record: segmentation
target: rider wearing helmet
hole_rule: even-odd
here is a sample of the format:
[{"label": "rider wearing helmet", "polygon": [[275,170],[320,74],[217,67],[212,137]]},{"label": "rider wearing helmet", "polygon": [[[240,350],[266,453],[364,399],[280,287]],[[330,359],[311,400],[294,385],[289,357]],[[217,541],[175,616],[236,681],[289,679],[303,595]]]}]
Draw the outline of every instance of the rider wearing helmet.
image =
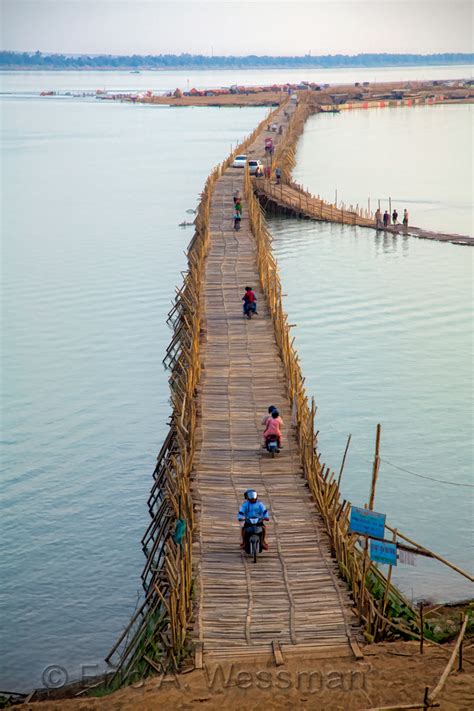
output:
[{"label": "rider wearing helmet", "polygon": [[[249,489],[244,494],[244,500],[238,512],[238,520],[245,523],[245,519],[253,517],[269,521],[269,515],[265,507],[262,502],[258,500],[258,495],[255,490]],[[268,550],[268,545],[265,540],[266,536],[266,530],[264,524],[263,526],[262,546],[264,550]],[[245,548],[244,535],[244,530],[245,526],[242,526],[241,531],[241,542],[240,547]]]}]

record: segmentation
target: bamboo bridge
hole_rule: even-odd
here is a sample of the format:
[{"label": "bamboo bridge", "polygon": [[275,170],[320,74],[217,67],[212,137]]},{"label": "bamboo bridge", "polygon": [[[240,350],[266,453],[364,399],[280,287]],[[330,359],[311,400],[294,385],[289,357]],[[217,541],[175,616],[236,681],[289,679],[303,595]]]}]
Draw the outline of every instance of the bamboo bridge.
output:
[{"label": "bamboo bridge", "polygon": [[[174,332],[164,362],[169,369],[172,410],[169,433],[159,453],[149,503],[151,521],[141,543],[147,560],[142,576],[145,598],[107,658],[118,667],[114,678],[123,683],[132,678],[177,668],[192,657],[197,668],[208,662],[258,655],[281,665],[288,655],[303,653],[326,658],[344,656],[361,659],[360,641],[389,638],[400,631],[410,637],[419,638],[420,617],[410,604],[370,560],[349,527],[350,502],[341,499],[338,479],[318,453],[314,400],[310,404],[281,297],[281,285],[261,207],[254,193],[259,190],[248,174],[230,167],[237,151],[259,158],[265,155],[264,141],[269,122],[283,128],[276,136],[275,158],[283,167],[287,181],[293,158],[289,135],[308,114],[309,106],[294,107],[289,101],[277,109],[208,177],[195,222],[195,233],[188,249],[188,267],[167,321]],[[255,487],[270,513],[267,537],[269,548],[254,566],[240,549],[240,529],[236,517],[245,489]],[[271,459],[262,448],[261,419],[270,403],[277,405],[284,420],[284,447],[277,459]],[[245,285],[252,285],[258,297],[258,316],[250,321],[242,317],[241,299]],[[241,230],[233,230],[233,195],[238,188],[244,196]],[[369,505],[372,509],[379,462],[375,457]]]},{"label": "bamboo bridge", "polygon": [[[347,590],[336,577],[336,566],[330,556],[329,544],[302,475],[297,437],[291,424],[291,403],[288,398],[284,368],[279,355],[270,311],[260,287],[254,242],[245,202],[243,223],[240,231],[234,232],[232,217],[233,195],[236,190],[244,191],[243,176],[230,167],[216,181],[210,207],[210,245],[206,261],[203,285],[205,324],[203,330],[202,359],[203,371],[198,392],[199,422],[197,430],[199,449],[196,458],[193,500],[199,504],[198,538],[194,554],[198,584],[198,639],[203,645],[204,654],[216,657],[271,653],[274,645],[280,645],[283,652],[300,647],[313,647],[324,656],[351,654],[356,637],[350,624],[354,619]],[[271,513],[271,523],[268,527],[269,550],[255,567],[239,549],[240,531],[236,516],[246,488],[256,488]],[[261,419],[272,402],[277,403],[286,425],[285,447],[275,461],[262,451]],[[242,296],[246,283],[256,287],[259,316],[250,322],[242,318]],[[261,133],[248,150],[254,157],[265,153]]]}]

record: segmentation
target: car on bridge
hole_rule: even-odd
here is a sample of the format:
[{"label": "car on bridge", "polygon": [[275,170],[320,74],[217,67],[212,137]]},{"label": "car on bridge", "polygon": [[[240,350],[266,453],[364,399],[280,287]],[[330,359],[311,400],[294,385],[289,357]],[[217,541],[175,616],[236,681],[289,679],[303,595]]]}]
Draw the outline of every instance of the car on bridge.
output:
[{"label": "car on bridge", "polygon": [[247,156],[245,155],[237,155],[234,160],[232,164],[232,167],[237,168],[245,168],[247,161]]},{"label": "car on bridge", "polygon": [[250,175],[255,175],[258,171],[263,177],[264,170],[264,166],[260,160],[250,160],[248,161],[249,171]]}]

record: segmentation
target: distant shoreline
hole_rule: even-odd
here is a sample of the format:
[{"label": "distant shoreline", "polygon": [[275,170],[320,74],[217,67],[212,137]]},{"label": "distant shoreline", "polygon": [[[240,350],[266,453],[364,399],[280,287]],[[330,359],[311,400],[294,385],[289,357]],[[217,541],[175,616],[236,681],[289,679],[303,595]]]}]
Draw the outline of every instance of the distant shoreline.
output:
[{"label": "distant shoreline", "polygon": [[404,67],[474,65],[474,54],[457,52],[432,54],[396,53],[364,53],[353,55],[340,54],[291,56],[273,55],[224,55],[214,56],[190,54],[128,55],[94,54],[61,54],[57,53],[0,51],[0,70],[18,71],[23,70],[67,71],[71,70],[126,71],[168,71],[257,69],[352,69],[356,68],[371,69]]},{"label": "distant shoreline", "polygon": [[327,71],[344,69],[348,70],[359,69],[375,69],[373,70],[404,68],[450,67],[471,65],[466,60],[457,62],[433,63],[393,64],[335,65],[331,66],[311,65],[274,65],[196,66],[139,67],[129,66],[101,66],[97,67],[91,66],[75,66],[65,67],[37,65],[33,66],[9,65],[0,65],[0,72],[33,72],[37,71],[48,72],[118,72],[122,71],[129,72],[150,72],[155,73],[166,72],[213,71],[217,70],[222,71],[254,71],[259,70],[263,71],[288,70],[316,70]]}]

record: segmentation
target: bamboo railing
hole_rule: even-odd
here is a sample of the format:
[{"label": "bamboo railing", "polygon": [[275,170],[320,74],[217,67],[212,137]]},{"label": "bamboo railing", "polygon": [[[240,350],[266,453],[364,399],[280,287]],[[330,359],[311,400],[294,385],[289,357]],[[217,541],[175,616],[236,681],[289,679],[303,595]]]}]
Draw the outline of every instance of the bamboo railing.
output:
[{"label": "bamboo railing", "polygon": [[[304,474],[330,540],[331,552],[338,562],[340,573],[349,586],[355,605],[355,610],[364,626],[366,638],[370,640],[386,638],[403,632],[411,637],[418,637],[420,632],[419,614],[397,589],[368,558],[367,551],[358,544],[359,536],[349,531],[350,503],[342,498],[337,477],[320,459],[316,449],[315,412],[314,400],[310,406],[305,390],[300,364],[282,301],[282,291],[277,264],[271,250],[271,237],[267,228],[260,205],[253,192],[253,184],[247,171],[245,178],[245,195],[251,228],[256,241],[258,268],[262,289],[266,297],[273,320],[276,338],[286,375],[288,396],[290,400],[299,444]],[[397,612],[403,613],[403,617],[409,620],[409,625],[399,620]]]},{"label": "bamboo railing", "polygon": [[312,219],[341,224],[354,225],[376,228],[375,219],[370,213],[367,217],[367,210],[351,205],[347,207],[343,204],[339,207],[314,196],[302,187],[294,182],[277,184],[268,179],[260,178],[255,181],[258,192],[263,191],[266,197],[272,199],[279,207],[293,211],[296,215],[308,217]]},{"label": "bamboo railing", "polygon": [[145,598],[105,660],[116,667],[116,672],[109,682],[111,686],[130,682],[154,672],[177,668],[190,651],[189,634],[193,620],[192,540],[194,528],[194,519],[190,485],[196,446],[196,391],[201,371],[200,348],[200,335],[205,314],[202,297],[205,261],[210,239],[209,218],[212,195],[215,183],[237,154],[245,151],[281,107],[269,113],[250,135],[210,174],[203,190],[195,221],[195,233],[187,249],[188,268],[166,321],[174,331],[163,362],[170,371],[169,385],[172,408],[169,431],[158,455],[148,505],[152,519],[141,541],[146,560],[142,576]]},{"label": "bamboo railing", "polygon": [[[169,384],[172,407],[169,431],[158,456],[148,503],[151,520],[141,542],[147,559],[142,575],[145,598],[105,660],[117,667],[109,686],[133,682],[152,673],[176,669],[191,651],[190,634],[193,623],[194,586],[192,562],[192,542],[195,524],[190,486],[196,447],[196,391],[201,371],[200,337],[205,315],[201,298],[206,258],[210,239],[209,218],[212,195],[215,183],[237,154],[245,151],[278,111],[280,107],[270,113],[224,162],[213,170],[205,184],[195,221],[195,232],[187,250],[188,268],[167,320],[174,331],[163,362],[170,370]],[[364,624],[366,637],[371,641],[401,634],[417,639],[423,634],[418,614],[403,596],[368,559],[367,552],[358,544],[359,537],[349,531],[350,502],[342,500],[336,475],[321,460],[316,451],[315,405],[308,402],[298,357],[295,351],[281,297],[282,292],[277,265],[272,253],[271,239],[247,171],[244,183],[251,230],[255,236],[260,280],[271,312],[277,341],[287,377],[288,395],[292,403],[304,474],[328,534],[332,553],[337,560],[341,575],[350,587],[357,613]],[[289,168],[294,155],[282,145],[279,156]]]},{"label": "bamboo railing", "polygon": [[373,214],[358,206],[351,206],[332,204],[316,197],[292,180],[292,172],[296,164],[296,159],[295,155],[297,142],[304,130],[305,124],[310,114],[321,111],[319,104],[314,103],[311,92],[307,91],[299,92],[298,105],[289,119],[283,139],[278,142],[272,162],[272,171],[277,167],[281,170],[282,184],[278,185],[267,179],[260,179],[256,181],[257,186],[269,197],[281,206],[289,208],[310,218],[343,224],[364,226],[373,228],[376,226]]}]

